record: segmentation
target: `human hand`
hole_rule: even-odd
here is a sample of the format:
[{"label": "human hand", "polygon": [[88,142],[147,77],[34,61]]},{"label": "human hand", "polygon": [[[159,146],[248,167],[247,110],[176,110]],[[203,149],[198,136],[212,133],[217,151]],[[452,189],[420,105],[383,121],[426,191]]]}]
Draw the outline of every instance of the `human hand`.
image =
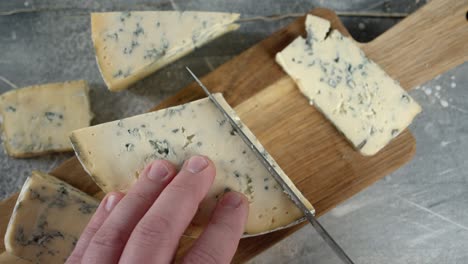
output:
[{"label": "human hand", "polygon": [[[148,165],[126,195],[116,192],[107,194],[83,232],[74,250],[66,263],[70,264],[87,263],[112,264],[119,263],[169,263],[173,260],[180,238],[196,213],[199,204],[206,195],[214,179],[216,171],[214,165],[208,158],[201,156],[194,156],[184,163],[179,173],[172,163],[162,160],[157,160]],[[244,195],[234,192],[227,192],[218,204],[207,227],[184,258],[182,263],[229,263],[237,249],[238,243],[243,232],[248,213],[248,202]]]}]

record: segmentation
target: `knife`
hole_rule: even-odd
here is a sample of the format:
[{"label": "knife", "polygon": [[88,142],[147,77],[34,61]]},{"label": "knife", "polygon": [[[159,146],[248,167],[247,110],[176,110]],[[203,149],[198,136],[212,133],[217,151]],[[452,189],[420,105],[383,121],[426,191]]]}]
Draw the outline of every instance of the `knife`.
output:
[{"label": "knife", "polygon": [[188,67],[186,67],[187,70],[214,104],[228,120],[241,138],[252,150],[268,171],[275,179],[289,197],[294,203],[303,213],[305,217],[341,260],[345,263],[350,264],[354,264],[354,263],[343,250],[323,227],[314,216],[312,212],[311,212],[283,179],[280,175],[253,143],[245,134],[242,130],[211,93]]}]

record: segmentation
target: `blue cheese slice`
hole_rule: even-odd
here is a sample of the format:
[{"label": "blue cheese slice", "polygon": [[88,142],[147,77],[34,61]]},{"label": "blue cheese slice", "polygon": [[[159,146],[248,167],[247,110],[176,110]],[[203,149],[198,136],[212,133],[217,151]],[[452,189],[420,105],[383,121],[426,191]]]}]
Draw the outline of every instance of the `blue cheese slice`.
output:
[{"label": "blue cheese slice", "polygon": [[[154,159],[166,159],[179,166],[192,155],[201,154],[210,157],[216,166],[217,174],[214,183],[193,222],[186,234],[194,235],[206,224],[217,201],[225,191],[233,190],[244,193],[250,201],[250,211],[245,231],[249,235],[259,234],[286,226],[301,218],[302,214],[290,200],[248,146],[242,140],[226,118],[213,104],[209,99],[205,98],[194,102],[95,126],[71,132],[71,140],[77,155],[82,164],[89,174],[105,192],[118,191],[125,192],[135,182],[143,168]],[[235,120],[241,125],[243,130],[263,153],[309,208],[313,210],[312,206],[302,195],[273,159],[264,149],[247,127],[241,123],[234,111],[226,102],[220,93],[216,97]]]},{"label": "blue cheese slice", "polygon": [[126,88],[131,84],[145,77],[208,42],[222,35],[239,27],[235,22],[241,15],[233,13],[161,11],[143,11],[139,12],[119,12],[91,13],[91,27],[97,62],[103,78],[110,91],[118,91]]},{"label": "blue cheese slice", "polygon": [[74,248],[81,233],[97,208],[98,201],[55,177],[42,173],[34,171],[24,184],[7,228],[5,239],[6,252],[35,263],[64,263]]},{"label": "blue cheese slice", "polygon": [[295,82],[300,90],[314,106],[330,120],[363,155],[374,155],[408,127],[416,115],[421,112],[421,108],[399,84],[385,73],[377,64],[367,58],[363,52],[352,40],[343,36],[336,30],[330,31],[330,22],[324,19],[310,15],[306,19],[307,39],[299,37],[283,50],[276,55],[276,60]]},{"label": "blue cheese slice", "polygon": [[11,254],[7,252],[4,252],[0,254],[0,264],[30,264],[33,263],[29,261],[18,257]]},{"label": "blue cheese slice", "polygon": [[35,156],[51,152],[56,152],[71,151],[72,148],[68,138],[71,131],[83,127],[89,126],[93,115],[90,109],[90,104],[88,94],[89,87],[85,81],[73,81],[69,82],[32,86],[14,90],[5,93],[0,96],[0,114],[2,118],[3,144],[6,151],[10,156],[17,157],[28,157]]}]

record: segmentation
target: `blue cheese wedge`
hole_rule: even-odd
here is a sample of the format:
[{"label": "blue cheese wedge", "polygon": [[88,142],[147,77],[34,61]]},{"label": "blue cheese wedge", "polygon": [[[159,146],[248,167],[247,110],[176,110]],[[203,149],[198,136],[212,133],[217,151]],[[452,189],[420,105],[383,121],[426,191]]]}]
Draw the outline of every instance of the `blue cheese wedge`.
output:
[{"label": "blue cheese wedge", "polygon": [[4,148],[9,155],[15,157],[30,157],[52,152],[56,152],[71,151],[72,149],[69,139],[70,132],[76,129],[89,126],[93,115],[90,109],[90,104],[88,94],[89,87],[85,81],[73,81],[71,82],[47,84],[27,87],[10,91],[5,93],[0,96],[0,114],[2,119],[3,141]]},{"label": "blue cheese wedge", "polygon": [[7,252],[4,252],[0,254],[0,264],[31,264],[32,262],[22,259]]},{"label": "blue cheese wedge", "polygon": [[276,55],[276,60],[295,82],[300,90],[314,106],[330,120],[363,155],[374,155],[409,126],[416,115],[421,112],[421,108],[399,84],[385,73],[377,64],[367,58],[363,52],[352,40],[343,36],[336,30],[330,31],[330,22],[324,19],[310,15],[306,19],[307,39],[299,37],[283,50]]},{"label": "blue cheese wedge", "polygon": [[35,263],[64,263],[73,250],[81,233],[97,208],[98,201],[55,177],[42,173],[34,171],[24,184],[7,228],[5,239],[5,247],[7,252],[11,254]]},{"label": "blue cheese wedge", "polygon": [[[89,174],[105,192],[118,191],[125,192],[136,180],[139,174],[147,164],[156,159],[166,159],[179,166],[192,155],[201,154],[210,157],[216,166],[217,174],[213,185],[206,198],[202,203],[199,211],[186,234],[193,235],[206,224],[217,201],[225,191],[233,190],[244,193],[250,201],[250,212],[245,230],[246,234],[252,235],[267,232],[288,225],[301,218],[302,214],[284,193],[273,178],[251,150],[242,140],[226,118],[209,99],[205,98],[194,102],[95,126],[71,132],[71,140],[77,155],[82,164]],[[312,206],[302,195],[273,159],[265,150],[246,126],[242,124],[232,108],[227,104],[221,94],[215,94],[217,98],[255,144],[263,153],[308,207],[313,210]]]},{"label": "blue cheese wedge", "polygon": [[139,12],[119,12],[91,13],[91,28],[98,66],[105,82],[111,91],[118,91],[126,88],[133,83],[143,78],[210,41],[222,35],[239,27],[235,22],[241,15],[233,13],[160,11],[143,11]]}]

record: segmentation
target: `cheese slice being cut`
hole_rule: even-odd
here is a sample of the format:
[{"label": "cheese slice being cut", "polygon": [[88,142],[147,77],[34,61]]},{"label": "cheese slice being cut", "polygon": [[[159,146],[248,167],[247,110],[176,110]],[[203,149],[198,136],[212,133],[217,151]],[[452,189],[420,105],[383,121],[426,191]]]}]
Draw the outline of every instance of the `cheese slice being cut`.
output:
[{"label": "cheese slice being cut", "polygon": [[73,82],[57,83],[33,86],[12,90],[5,93],[0,96],[0,114],[2,118],[3,144],[6,151],[10,156],[17,157],[28,157],[35,156],[51,152],[71,151],[72,149],[69,139],[69,135],[72,130],[89,126],[93,115],[90,109],[90,104],[88,94],[89,89],[86,81],[71,81]]},{"label": "cheese slice being cut", "polygon": [[18,257],[11,254],[7,252],[4,252],[0,254],[0,264],[30,264],[33,263],[29,261]]},{"label": "cheese slice being cut", "polygon": [[143,78],[210,41],[232,30],[236,30],[240,26],[234,23],[241,15],[233,13],[199,12],[189,11],[185,12],[171,11],[142,11],[138,12],[119,12],[91,13],[91,31],[98,65],[105,83],[111,91],[118,91],[126,88],[133,83]]},{"label": "cheese slice being cut", "polygon": [[23,186],[8,225],[5,237],[5,250],[11,254],[35,263],[64,263],[74,248],[81,233],[97,208],[98,201],[55,177],[34,170],[32,176],[27,179]]},{"label": "cheese slice being cut", "polygon": [[421,107],[413,100],[409,94],[400,87],[399,83],[390,77],[375,63],[367,58],[363,52],[351,39],[345,37],[335,30],[330,31],[330,22],[324,19],[310,15],[306,19],[307,39],[299,37],[283,50],[276,55],[276,60],[295,82],[301,91],[313,105],[329,119],[363,155],[374,155],[408,127],[416,115],[421,112]]},{"label": "cheese slice being cut", "polygon": [[[196,154],[205,155],[212,159],[216,167],[217,173],[214,183],[186,234],[196,236],[202,227],[207,223],[216,202],[224,192],[231,190],[240,192],[246,195],[250,202],[250,211],[245,231],[247,235],[259,234],[286,226],[301,218],[302,214],[290,200],[248,146],[242,140],[227,120],[208,98],[182,105],[74,131],[71,136],[72,143],[79,159],[89,174],[105,192],[116,191],[126,191],[135,182],[143,168],[154,159],[166,159],[179,166],[188,158]],[[246,126],[242,124],[232,108],[227,103],[221,94],[215,94],[216,97],[232,117],[241,125],[243,130],[269,160],[307,206],[313,211],[311,204],[306,200]]]}]

